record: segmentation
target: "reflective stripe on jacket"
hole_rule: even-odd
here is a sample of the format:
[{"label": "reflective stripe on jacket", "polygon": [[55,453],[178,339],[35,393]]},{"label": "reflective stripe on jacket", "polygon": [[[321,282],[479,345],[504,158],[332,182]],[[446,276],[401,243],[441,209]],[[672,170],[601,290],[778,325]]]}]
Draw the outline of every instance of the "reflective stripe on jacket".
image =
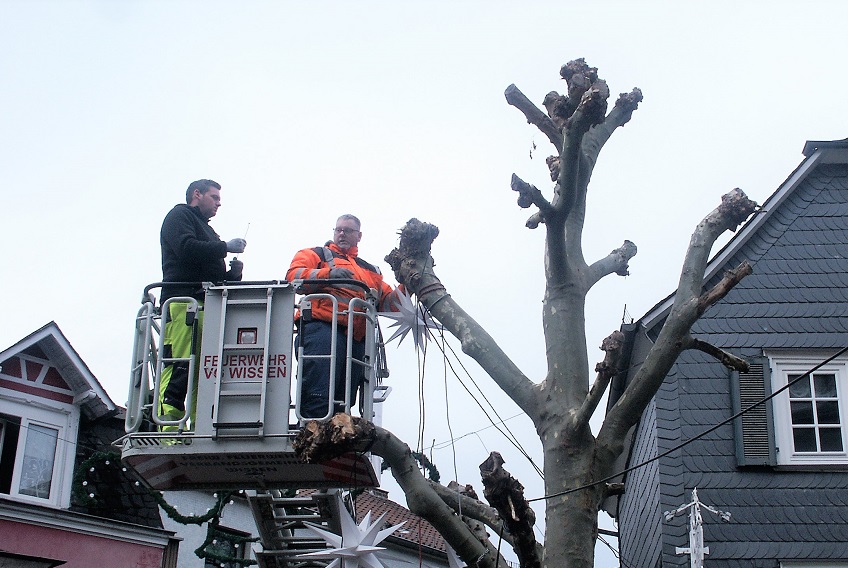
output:
[{"label": "reflective stripe on jacket", "polygon": [[[287,281],[315,279],[328,279],[331,268],[344,268],[350,270],[352,274],[351,278],[362,282],[375,291],[378,299],[377,311],[397,311],[399,306],[398,292],[384,282],[379,269],[357,257],[358,249],[353,247],[344,252],[330,241],[323,247],[303,249],[296,253],[287,272],[286,277]],[[316,292],[331,294],[337,298],[339,312],[347,310],[349,300],[354,297],[365,298],[364,291],[358,288],[348,287],[327,286],[319,288]],[[332,301],[319,299],[312,303],[312,317],[319,320],[330,322],[332,318]],[[354,320],[354,339],[360,341],[365,338],[366,324],[365,319],[357,316]],[[338,325],[348,326],[348,316],[343,314],[338,317]],[[330,251],[331,259],[324,258],[326,249]]]}]

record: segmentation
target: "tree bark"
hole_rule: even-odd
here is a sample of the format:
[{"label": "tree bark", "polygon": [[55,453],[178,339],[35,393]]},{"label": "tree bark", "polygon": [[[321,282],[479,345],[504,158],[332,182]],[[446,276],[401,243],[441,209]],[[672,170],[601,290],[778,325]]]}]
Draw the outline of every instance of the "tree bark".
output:
[{"label": "tree bark", "polygon": [[[524,522],[509,530],[523,567],[542,565],[548,568],[592,568],[598,513],[603,498],[622,487],[608,487],[604,480],[616,473],[612,466],[623,451],[623,441],[656,392],[682,349],[699,349],[738,369],[746,363],[690,336],[691,327],[708,307],[720,299],[747,273],[743,266],[713,289],[703,293],[704,275],[711,247],[722,232],[734,229],[757,208],[739,189],[724,196],[722,204],[696,227],[687,252],[673,307],[648,358],[605,419],[596,439],[588,425],[613,374],[620,368],[621,336],[614,333],[605,343],[606,359],[596,367],[597,377],[591,389],[585,330],[585,297],[593,285],[608,274],[626,275],[637,246],[629,241],[605,257],[588,264],[583,255],[582,236],[589,182],[601,150],[616,130],[627,123],[643,98],[639,88],[620,95],[611,111],[606,115],[609,89],[593,68],[580,58],[565,65],[560,72],[568,87],[565,96],[552,91],[545,97],[542,111],[512,84],[505,92],[506,99],[545,134],[557,152],[547,160],[554,186],[551,198],[513,174],[511,189],[517,192],[520,208],[536,208],[526,225],[531,228],[545,224],[545,290],[542,312],[548,373],[539,385],[529,380],[489,336],[454,300],[434,272],[431,248],[439,228],[412,218],[402,229],[399,247],[386,256],[397,280],[417,295],[418,300],[461,344],[463,351],[477,361],[493,380],[533,421],[542,444],[544,459],[546,533],[541,562],[531,530],[526,531],[526,505],[517,480],[505,481],[495,457],[486,469],[488,482],[506,483],[486,493],[501,500],[497,506],[503,523]],[[445,504],[451,502],[441,490],[443,509],[433,503],[437,492],[423,480],[413,462],[405,458],[408,448],[389,434],[378,430],[373,451],[391,462],[393,474],[404,489],[411,509],[436,525],[435,516],[450,517],[437,527],[450,542],[462,545],[466,562],[485,547],[471,546],[472,535]],[[478,513],[490,527],[499,526],[482,507]],[[464,511],[476,510],[466,504]]]},{"label": "tree bark", "polygon": [[445,539],[467,565],[482,568],[495,568],[497,562],[485,544],[480,542],[465,523],[444,503],[421,473],[409,447],[390,432],[361,419],[343,414],[338,414],[325,423],[310,421],[301,431],[293,444],[297,456],[306,461],[323,461],[351,451],[362,451],[368,447],[373,454],[380,456],[390,465],[393,476],[405,493],[410,511],[427,520]]}]

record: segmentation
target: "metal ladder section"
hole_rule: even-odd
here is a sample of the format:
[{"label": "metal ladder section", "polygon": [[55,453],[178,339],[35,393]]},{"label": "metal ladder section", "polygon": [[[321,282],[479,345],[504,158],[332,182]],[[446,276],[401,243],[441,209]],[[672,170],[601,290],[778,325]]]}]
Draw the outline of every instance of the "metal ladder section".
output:
[{"label": "metal ladder section", "polygon": [[[227,288],[223,290],[221,300],[219,350],[217,359],[220,363],[219,379],[216,383],[212,421],[214,437],[221,435],[230,436],[245,435],[245,430],[251,430],[250,436],[263,437],[265,421],[269,349],[272,307],[272,289],[268,288],[266,298],[230,298]],[[265,306],[265,326],[256,328],[257,336],[253,344],[235,343],[225,343],[225,334],[228,306]],[[230,377],[224,381],[224,363],[227,357],[237,352],[246,353],[261,360],[260,370],[251,377]],[[256,410],[256,421],[242,420],[235,422],[221,421],[222,407],[231,398],[251,400]]]},{"label": "metal ladder section", "polygon": [[340,501],[333,490],[329,492],[317,492],[303,496],[285,496],[286,492],[278,490],[247,491],[247,496],[257,527],[262,551],[256,551],[256,557],[259,568],[323,568],[327,566],[328,560],[300,558],[305,553],[329,550],[326,542],[304,527],[304,522],[311,522],[337,534],[341,532],[339,521],[339,505]]}]

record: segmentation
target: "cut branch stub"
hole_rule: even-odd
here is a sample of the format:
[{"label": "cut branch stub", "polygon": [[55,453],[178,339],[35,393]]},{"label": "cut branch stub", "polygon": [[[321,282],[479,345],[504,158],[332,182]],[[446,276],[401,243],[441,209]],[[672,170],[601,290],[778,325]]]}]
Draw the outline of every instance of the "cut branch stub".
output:
[{"label": "cut branch stub", "polygon": [[524,486],[512,476],[509,472],[502,468],[504,461],[499,452],[491,452],[489,458],[479,466],[484,487],[484,495],[490,505],[496,509],[503,520],[506,528],[513,535],[515,551],[523,568],[537,568],[541,566],[541,560],[537,553],[536,541],[533,532],[533,528],[535,521],[535,514],[524,496]]},{"label": "cut branch stub", "polygon": [[448,489],[453,492],[470,498],[480,500],[476,492],[471,484],[462,485],[455,481],[450,481],[447,486]]},{"label": "cut branch stub", "polygon": [[567,127],[574,129],[581,133],[587,132],[591,127],[602,123],[605,117],[607,108],[607,101],[609,97],[609,89],[605,81],[599,79],[587,90],[583,94],[576,110],[567,122]]},{"label": "cut branch stub", "polygon": [[545,105],[551,118],[558,126],[570,126],[576,110],[581,109],[577,127],[584,131],[593,125],[601,123],[605,116],[609,91],[605,81],[599,79],[597,69],[586,64],[585,59],[581,58],[569,62],[561,67],[560,75],[568,83],[568,91],[567,96],[562,96],[555,92],[549,93],[545,98]]},{"label": "cut branch stub", "polygon": [[[401,230],[399,247],[394,249],[385,257],[385,261],[390,265],[398,282],[412,287],[413,292],[416,288],[416,276],[420,278],[420,272],[414,268],[429,259],[432,243],[439,234],[439,230],[437,226],[411,218]],[[403,275],[408,273],[408,277]]]},{"label": "cut branch stub", "polygon": [[641,90],[635,87],[630,93],[621,93],[615,104],[615,106],[632,113],[634,111],[638,108],[638,104],[643,100],[643,96]]},{"label": "cut branch stub", "polygon": [[718,209],[721,216],[726,218],[732,225],[731,230],[735,230],[736,227],[747,219],[757,208],[757,203],[749,199],[741,189],[736,188],[722,196],[722,202]]},{"label": "cut branch stub", "polygon": [[624,334],[619,331],[615,331],[604,339],[600,348],[605,354],[604,361],[598,363],[595,368],[596,373],[612,376],[616,373],[618,364],[621,354],[621,350],[624,343]]},{"label": "cut branch stub", "polygon": [[538,129],[546,135],[551,143],[559,150],[562,145],[562,139],[561,128],[556,125],[553,120],[532,103],[513,83],[505,91],[505,96],[508,103],[521,111],[525,116],[529,123],[537,126]]},{"label": "cut branch stub", "polygon": [[721,280],[712,288],[700,296],[698,300],[697,312],[699,317],[710,307],[726,296],[730,291],[734,287],[744,278],[753,272],[751,265],[746,261],[742,261],[736,268],[726,272]]},{"label": "cut branch stub", "polygon": [[543,100],[543,105],[546,109],[550,118],[558,128],[563,128],[568,118],[576,108],[576,104],[569,106],[569,96],[561,95],[555,91],[550,91]]},{"label": "cut branch stub", "polygon": [[625,240],[622,246],[611,252],[611,255],[617,258],[619,262],[615,271],[619,276],[629,276],[629,260],[635,256],[637,252],[637,246],[631,241]]},{"label": "cut branch stub", "polygon": [[685,346],[690,349],[696,349],[713,357],[728,369],[740,372],[747,372],[751,369],[748,362],[740,357],[732,354],[707,342],[698,339],[692,338]]},{"label": "cut branch stub", "polygon": [[308,463],[321,463],[352,451],[357,452],[363,451],[372,444],[376,434],[375,428],[373,424],[360,418],[341,413],[332,417],[328,422],[322,423],[311,421],[304,426],[292,443],[296,457]]},{"label": "cut branch stub", "polygon": [[560,75],[564,80],[569,81],[573,75],[578,73],[587,77],[592,82],[598,79],[597,68],[591,67],[585,62],[585,58],[578,58],[567,63],[560,68]]},{"label": "cut branch stub", "polygon": [[544,197],[539,189],[523,180],[513,173],[511,180],[511,189],[519,193],[518,204],[520,208],[527,208],[535,204],[540,210],[543,217],[550,212],[550,203]]},{"label": "cut branch stub", "polygon": [[560,160],[559,156],[548,156],[546,159],[546,164],[549,170],[550,176],[552,181],[556,182],[558,179],[560,171]]}]

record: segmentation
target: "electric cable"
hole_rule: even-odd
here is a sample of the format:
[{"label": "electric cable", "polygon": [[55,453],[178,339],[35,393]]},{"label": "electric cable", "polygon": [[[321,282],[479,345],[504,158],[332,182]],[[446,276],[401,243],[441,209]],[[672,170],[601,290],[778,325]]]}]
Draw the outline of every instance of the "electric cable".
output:
[{"label": "electric cable", "polygon": [[[480,393],[480,394],[498,418],[498,422],[492,419],[488,412],[459,376],[448,358],[447,353],[442,351],[444,358],[454,375],[466,391],[480,408],[491,423],[529,462],[543,480],[545,475],[529,454],[521,445],[517,438],[506,425],[504,420],[499,414],[457,355],[449,343],[445,343],[456,361]],[[497,426],[498,423],[504,425],[504,427],[509,434]]]},{"label": "electric cable", "polygon": [[574,488],[527,500],[529,502],[544,500],[565,495],[584,490],[609,481],[654,462],[671,454],[699,439],[732,422],[746,413],[772,399],[802,379],[806,378],[822,367],[848,351],[848,345],[835,353],[806,372],[791,380],[784,386],[758,401],[753,403],[719,423],[707,429],[686,441],[657,455],[642,462],[599,480]]}]

